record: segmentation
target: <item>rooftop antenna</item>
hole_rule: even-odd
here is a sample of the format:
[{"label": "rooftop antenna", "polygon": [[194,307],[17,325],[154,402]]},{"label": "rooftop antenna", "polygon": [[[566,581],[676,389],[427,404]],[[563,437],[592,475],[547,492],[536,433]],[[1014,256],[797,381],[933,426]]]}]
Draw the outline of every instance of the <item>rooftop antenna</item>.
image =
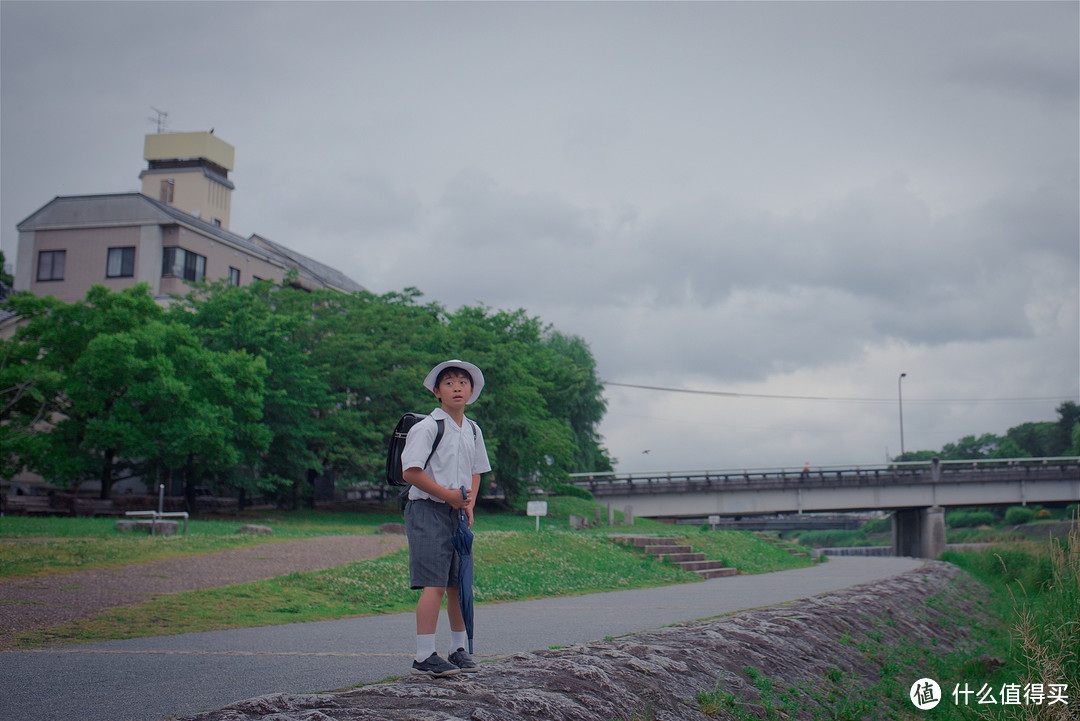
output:
[{"label": "rooftop antenna", "polygon": [[160,110],[151,106],[151,109],[155,112],[157,117],[148,118],[151,122],[155,122],[157,127],[157,134],[161,134],[167,131],[167,120],[168,112]]}]

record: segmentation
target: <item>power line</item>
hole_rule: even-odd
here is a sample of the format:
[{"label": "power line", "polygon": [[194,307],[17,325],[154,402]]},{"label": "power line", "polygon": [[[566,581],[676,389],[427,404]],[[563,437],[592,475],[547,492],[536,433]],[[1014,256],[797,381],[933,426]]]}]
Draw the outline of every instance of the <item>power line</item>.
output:
[{"label": "power line", "polygon": [[[654,391],[739,398],[836,402],[861,403],[886,403],[893,404],[897,402],[897,398],[858,398],[848,397],[765,394],[678,388],[648,385],[601,381],[604,385]],[[906,402],[921,404],[978,403],[1031,403],[1063,400],[1060,396],[1052,397],[990,398],[913,399],[904,398]]]}]

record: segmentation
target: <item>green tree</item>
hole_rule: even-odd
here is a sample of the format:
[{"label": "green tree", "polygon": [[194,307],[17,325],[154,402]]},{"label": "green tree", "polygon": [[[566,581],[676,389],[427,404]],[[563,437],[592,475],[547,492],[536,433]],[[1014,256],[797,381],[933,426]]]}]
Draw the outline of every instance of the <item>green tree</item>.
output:
[{"label": "green tree", "polygon": [[446,355],[470,360],[483,368],[490,390],[480,397],[473,413],[482,424],[496,482],[509,499],[526,492],[531,485],[545,486],[565,480],[567,473],[581,469],[581,463],[604,463],[607,454],[603,453],[595,430],[604,407],[592,357],[583,341],[558,335],[523,310],[493,312],[483,307],[463,307],[449,317]]},{"label": "green tree", "polygon": [[42,422],[48,418],[55,406],[54,402],[63,376],[57,369],[45,367],[40,361],[41,344],[31,336],[17,333],[11,339],[0,338],[0,450],[0,477],[8,479],[22,471],[34,453]]},{"label": "green tree", "polygon": [[906,452],[891,459],[895,462],[907,462],[930,461],[934,458],[940,458],[943,451],[923,450],[917,451],[904,451]]},{"label": "green tree", "polygon": [[[4,370],[26,389],[32,389],[5,419],[16,427],[13,447],[19,461],[5,461],[6,472],[15,467],[28,467],[59,486],[76,486],[90,478],[100,478],[102,497],[107,499],[114,477],[130,464],[117,455],[115,448],[97,447],[87,443],[87,431],[115,399],[110,397],[114,388],[86,388],[84,380],[72,371],[92,340],[103,334],[134,329],[162,316],[162,310],[152,299],[144,283],[117,293],[102,286],[91,287],[84,301],[68,304],[50,296],[38,297],[28,293],[16,294],[8,299],[8,307],[18,313],[23,321],[5,350],[6,357],[14,361]],[[49,424],[30,424],[33,417],[46,420]],[[86,399],[95,394],[98,401],[86,404]]]},{"label": "green tree", "polygon": [[1076,455],[1080,452],[1080,448],[1074,441],[1074,436],[1080,425],[1080,405],[1070,400],[1059,405],[1055,412],[1059,413],[1057,443],[1054,449],[1054,455]]},{"label": "green tree", "polygon": [[147,467],[163,469],[167,477],[182,477],[187,510],[194,513],[197,488],[208,478],[231,471],[239,464],[253,465],[270,444],[270,431],[261,421],[265,362],[242,351],[215,351],[204,346],[190,328],[177,323],[156,322],[131,332],[101,336],[88,351],[88,357],[117,359],[111,365],[103,360],[102,366],[129,378],[128,391],[119,407],[117,433],[132,440],[128,452],[134,457],[145,459]]},{"label": "green tree", "polygon": [[261,423],[264,364],[239,351],[217,352],[203,345],[191,329],[174,321],[151,299],[147,286],[141,285],[116,293],[97,285],[90,290],[85,301],[68,304],[53,298],[19,294],[10,301],[24,321],[5,350],[18,359],[19,377],[32,384],[42,411],[25,402],[16,426],[26,429],[25,417],[34,412],[46,420],[16,444],[22,463],[59,485],[76,487],[90,477],[101,480],[101,498],[108,498],[114,481],[126,472],[151,477],[161,472],[185,472],[185,490],[193,511],[194,489],[202,476],[227,470],[265,449],[268,439]]},{"label": "green tree", "polygon": [[1026,456],[1035,457],[1050,457],[1058,455],[1067,445],[1063,442],[1058,424],[1053,422],[1029,422],[1010,428],[1007,432],[1006,437],[1014,441],[1016,446],[1026,451]]},{"label": "green tree", "polygon": [[241,288],[221,282],[198,289],[189,295],[186,304],[176,304],[171,312],[178,321],[191,326],[206,347],[219,352],[240,351],[262,360],[267,370],[263,395],[262,420],[271,439],[265,453],[231,472],[221,471],[219,477],[228,490],[237,492],[242,504],[250,492],[295,502],[312,470],[320,467],[321,462],[315,450],[321,444],[319,418],[334,402],[325,374],[312,361],[312,345],[318,341],[313,334],[313,316],[320,302],[318,297],[290,286],[261,282]]},{"label": "green tree", "polygon": [[1003,440],[990,432],[977,437],[973,435],[965,436],[954,444],[946,444],[942,449],[940,456],[942,460],[974,460],[988,458],[997,450]]},{"label": "green tree", "polygon": [[14,277],[7,271],[6,264],[6,259],[4,253],[0,250],[0,283],[10,288],[14,285]]},{"label": "green tree", "polygon": [[566,418],[570,426],[575,446],[575,451],[571,468],[572,472],[601,472],[613,470],[613,461],[601,443],[598,428],[608,405],[602,395],[603,389],[596,372],[596,363],[585,340],[577,336],[567,336],[550,328],[543,343],[552,356],[555,391],[548,399],[549,405],[557,416]]},{"label": "green tree", "polygon": [[[574,471],[611,469],[611,462],[596,430],[606,408],[594,360],[584,340],[559,333],[525,312],[465,307],[452,314],[436,303],[425,303],[417,289],[383,295],[306,291],[262,281],[241,289],[221,283],[201,287],[165,312],[154,303],[144,285],[118,293],[95,287],[83,303],[65,304],[53,298],[21,297],[18,308],[26,322],[15,339],[0,346],[0,380],[4,380],[4,432],[16,454],[5,443],[4,472],[28,458],[35,469],[59,483],[78,483],[91,476],[101,477],[103,497],[124,470],[150,477],[181,475],[190,501],[198,484],[269,495],[294,506],[311,499],[312,479],[328,474],[347,482],[380,481],[389,433],[404,410],[427,412],[437,404],[420,382],[434,363],[456,356],[484,367],[490,389],[469,412],[482,425],[496,480],[510,499],[535,484],[550,486]],[[54,421],[46,433],[33,423],[43,417]]]},{"label": "green tree", "polygon": [[1008,459],[1032,457],[1031,453],[1023,448],[1011,437],[1007,436],[1006,438],[1002,439],[999,445],[991,454],[990,458],[1003,459]]},{"label": "green tree", "polygon": [[320,337],[313,347],[313,361],[326,377],[335,401],[335,405],[320,417],[321,443],[316,450],[326,471],[346,480],[380,482],[389,435],[401,414],[406,411],[429,412],[435,400],[420,382],[439,358],[444,328],[445,311],[438,304],[420,304],[420,292],[410,288],[401,293],[391,293],[380,296],[368,293],[350,295],[330,294],[324,297],[313,329]]}]

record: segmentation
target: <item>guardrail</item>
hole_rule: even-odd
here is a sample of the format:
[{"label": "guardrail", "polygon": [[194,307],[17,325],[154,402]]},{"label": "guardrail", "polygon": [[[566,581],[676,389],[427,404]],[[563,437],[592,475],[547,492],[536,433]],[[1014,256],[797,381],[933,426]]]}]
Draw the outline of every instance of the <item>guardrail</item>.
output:
[{"label": "guardrail", "polygon": [[1051,458],[997,459],[953,461],[922,461],[863,466],[820,466],[808,468],[773,468],[631,473],[579,473],[570,475],[571,483],[587,488],[595,494],[674,492],[731,489],[757,489],[798,486],[803,487],[870,485],[889,483],[952,483],[1041,479],[1080,480],[1080,457],[1055,457]]}]

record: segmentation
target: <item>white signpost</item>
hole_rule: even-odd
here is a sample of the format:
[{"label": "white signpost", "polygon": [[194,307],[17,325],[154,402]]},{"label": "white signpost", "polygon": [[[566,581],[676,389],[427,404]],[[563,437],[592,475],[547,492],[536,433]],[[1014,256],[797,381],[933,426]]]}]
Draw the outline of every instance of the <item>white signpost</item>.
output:
[{"label": "white signpost", "polygon": [[529,501],[527,504],[527,516],[532,517],[536,516],[536,530],[539,531],[540,525],[540,517],[547,515],[547,501]]}]

